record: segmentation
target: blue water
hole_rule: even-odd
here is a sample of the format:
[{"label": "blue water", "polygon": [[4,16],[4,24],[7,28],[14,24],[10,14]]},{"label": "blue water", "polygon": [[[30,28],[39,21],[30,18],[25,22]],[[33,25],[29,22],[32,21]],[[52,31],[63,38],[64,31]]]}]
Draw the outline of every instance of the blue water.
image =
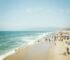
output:
[{"label": "blue water", "polygon": [[46,32],[47,31],[0,31],[0,55],[1,55],[15,48],[25,44],[33,40],[34,40],[40,35]]}]

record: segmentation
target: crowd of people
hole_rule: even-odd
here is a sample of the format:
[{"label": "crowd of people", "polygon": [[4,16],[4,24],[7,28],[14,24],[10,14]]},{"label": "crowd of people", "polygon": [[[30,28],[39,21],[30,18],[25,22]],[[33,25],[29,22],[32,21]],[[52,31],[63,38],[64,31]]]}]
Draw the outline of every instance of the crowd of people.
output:
[{"label": "crowd of people", "polygon": [[[56,41],[64,43],[64,45],[66,48],[65,47],[66,51],[65,53],[64,51],[65,56],[66,54],[69,55],[70,55],[70,31],[60,31],[62,32],[58,32],[54,34],[54,39],[55,43]],[[56,42],[56,44],[57,44],[57,43]]]}]

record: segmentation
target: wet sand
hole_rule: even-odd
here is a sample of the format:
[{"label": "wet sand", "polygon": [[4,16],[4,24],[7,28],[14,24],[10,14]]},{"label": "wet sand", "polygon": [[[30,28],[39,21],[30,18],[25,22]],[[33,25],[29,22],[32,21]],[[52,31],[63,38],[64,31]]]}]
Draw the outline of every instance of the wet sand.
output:
[{"label": "wet sand", "polygon": [[6,58],[3,59],[6,60],[46,60],[47,52],[49,47],[47,47],[48,43],[44,42],[42,43],[36,44],[28,46],[27,46],[24,48],[19,48],[18,51],[17,49],[15,53],[11,55],[6,57]]}]

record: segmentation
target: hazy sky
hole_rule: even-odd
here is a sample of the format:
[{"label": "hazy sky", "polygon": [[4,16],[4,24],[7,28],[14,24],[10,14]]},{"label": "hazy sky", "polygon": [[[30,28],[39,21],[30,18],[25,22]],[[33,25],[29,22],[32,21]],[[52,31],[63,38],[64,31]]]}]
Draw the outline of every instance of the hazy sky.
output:
[{"label": "hazy sky", "polygon": [[70,27],[70,0],[0,0],[0,30],[23,30],[27,28],[31,28],[46,27]]}]

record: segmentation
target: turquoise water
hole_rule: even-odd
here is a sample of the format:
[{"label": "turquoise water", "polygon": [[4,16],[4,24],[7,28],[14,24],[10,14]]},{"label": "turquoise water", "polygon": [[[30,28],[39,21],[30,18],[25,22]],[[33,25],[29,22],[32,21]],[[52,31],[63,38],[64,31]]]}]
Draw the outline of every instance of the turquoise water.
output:
[{"label": "turquoise water", "polygon": [[40,35],[46,32],[47,31],[0,31],[0,55],[1,55],[15,48],[25,44],[33,40],[34,40]]}]

